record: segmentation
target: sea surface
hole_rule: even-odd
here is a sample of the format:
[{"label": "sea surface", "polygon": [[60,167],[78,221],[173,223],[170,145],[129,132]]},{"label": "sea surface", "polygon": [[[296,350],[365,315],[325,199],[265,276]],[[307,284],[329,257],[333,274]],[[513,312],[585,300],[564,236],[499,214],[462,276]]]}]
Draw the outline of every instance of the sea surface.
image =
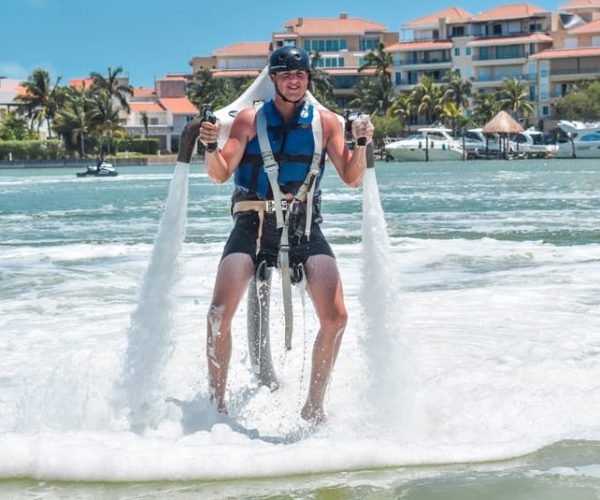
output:
[{"label": "sea surface", "polygon": [[[335,251],[344,285],[349,321],[326,399],[328,422],[320,428],[309,427],[299,416],[308,387],[312,343],[319,327],[310,299],[301,288],[294,291],[295,323],[292,352],[283,347],[283,309],[278,276],[273,281],[271,313],[272,350],[280,387],[275,393],[256,385],[247,352],[245,301],[233,324],[233,348],[228,385],[229,416],[220,418],[209,405],[205,353],[206,316],[219,257],[232,223],[229,212],[231,184],[213,185],[200,164],[190,166],[188,201],[182,197],[183,179],[172,191],[168,203],[187,204],[187,229],[181,245],[179,227],[166,217],[157,236],[175,167],[122,167],[116,179],[76,178],[76,169],[0,169],[0,498],[172,498],[457,499],[600,500],[600,160],[539,160],[426,163],[379,163],[359,190],[344,186],[330,165],[323,181],[323,230]],[[141,323],[160,329],[160,342],[145,331]],[[132,419],[134,403],[144,418]]]}]

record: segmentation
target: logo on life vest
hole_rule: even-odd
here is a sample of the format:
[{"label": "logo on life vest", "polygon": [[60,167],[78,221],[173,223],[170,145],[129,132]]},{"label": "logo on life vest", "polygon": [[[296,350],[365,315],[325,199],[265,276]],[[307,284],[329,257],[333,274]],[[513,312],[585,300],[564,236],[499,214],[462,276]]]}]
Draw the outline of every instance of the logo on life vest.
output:
[{"label": "logo on life vest", "polygon": [[300,114],[300,117],[304,119],[308,117],[309,115],[309,103],[307,102],[305,102],[302,110]]}]

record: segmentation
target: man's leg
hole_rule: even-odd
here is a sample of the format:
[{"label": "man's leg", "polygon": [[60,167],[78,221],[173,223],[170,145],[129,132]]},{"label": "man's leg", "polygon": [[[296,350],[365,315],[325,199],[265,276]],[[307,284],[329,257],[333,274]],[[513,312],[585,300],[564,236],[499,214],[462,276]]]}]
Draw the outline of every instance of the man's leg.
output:
[{"label": "man's leg", "polygon": [[223,413],[227,412],[225,401],[225,392],[229,362],[231,355],[231,323],[236,310],[254,272],[254,265],[249,255],[242,253],[233,253],[226,256],[221,262],[218,269],[214,288],[212,301],[207,316],[207,358],[210,390],[218,411]]},{"label": "man's leg", "polygon": [[311,377],[308,398],[301,412],[303,418],[314,423],[322,423],[325,419],[323,404],[325,393],[341,342],[342,337],[347,321],[347,314],[344,303],[342,285],[335,259],[328,255],[317,255],[309,257],[305,266],[307,278],[307,287],[320,322],[320,328],[313,348]]}]

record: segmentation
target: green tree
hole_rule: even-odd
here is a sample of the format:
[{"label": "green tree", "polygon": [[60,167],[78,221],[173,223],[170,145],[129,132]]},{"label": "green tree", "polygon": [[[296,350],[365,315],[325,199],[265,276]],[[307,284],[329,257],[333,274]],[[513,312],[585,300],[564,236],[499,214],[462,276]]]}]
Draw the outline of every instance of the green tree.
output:
[{"label": "green tree", "polygon": [[148,115],[146,111],[143,111],[140,113],[142,122],[144,129],[144,137],[148,139],[149,131],[149,119]]},{"label": "green tree", "polygon": [[472,95],[472,85],[470,81],[464,80],[461,78],[459,69],[446,72],[442,80],[443,84],[443,94],[442,99],[444,103],[450,102],[454,102],[457,108],[464,110],[469,106],[469,99]]},{"label": "green tree", "polygon": [[0,122],[0,140],[6,141],[35,139],[37,138],[37,134],[31,132],[28,127],[27,120],[15,112],[11,111],[7,111]]},{"label": "green tree", "polygon": [[411,93],[411,98],[419,115],[425,115],[427,123],[430,124],[436,120],[441,112],[442,94],[442,89],[440,85],[436,84],[430,76],[425,75],[420,80]]},{"label": "green tree", "polygon": [[392,73],[391,69],[393,65],[393,59],[390,53],[385,52],[385,47],[383,43],[379,43],[377,49],[366,54],[364,62],[357,71],[361,72],[368,68],[375,67],[375,74],[387,82],[391,87],[392,77]]},{"label": "green tree", "polygon": [[353,92],[353,98],[348,105],[354,108],[375,115],[385,115],[390,107],[394,97],[392,86],[386,79],[367,77],[360,79]]},{"label": "green tree", "polygon": [[94,109],[92,116],[91,124],[94,132],[98,134],[102,140],[103,143],[106,138],[107,148],[107,153],[111,155],[111,144],[113,136],[117,133],[124,134],[124,129],[121,124],[124,121],[120,118],[118,109],[114,109],[112,97],[105,91],[94,93],[93,100]]},{"label": "green tree", "polygon": [[22,83],[25,90],[25,95],[17,96],[16,101],[25,103],[28,114],[32,121],[32,125],[36,122],[38,131],[43,123],[46,122],[48,129],[48,137],[51,138],[51,123],[57,109],[57,98],[58,87],[61,77],[58,77],[52,86],[50,73],[42,68],[37,68],[32,72],[27,81]]},{"label": "green tree", "polygon": [[410,121],[416,110],[410,94],[399,94],[393,101],[387,112],[387,116],[397,119],[400,125],[400,136],[404,131],[405,127]]},{"label": "green tree", "polygon": [[311,53],[311,91],[314,96],[322,105],[331,110],[339,113],[339,110],[334,100],[333,95],[334,86],[328,74],[318,66],[321,59],[320,52],[316,51]]},{"label": "green tree", "polygon": [[457,105],[454,101],[450,101],[443,104],[441,109],[440,116],[444,121],[447,126],[451,127],[453,135],[454,135],[457,129],[457,125],[459,121],[463,116],[462,110]]},{"label": "green tree", "polygon": [[558,99],[554,102],[555,112],[556,119],[562,119],[588,121],[596,121],[600,120],[600,81],[588,82],[584,85],[575,85],[565,96]]},{"label": "green tree", "polygon": [[66,98],[64,104],[57,113],[55,119],[55,130],[64,138],[66,147],[71,150],[78,149],[81,157],[85,157],[85,139],[93,128],[98,111],[96,107],[93,103],[92,97],[85,85],[78,89],[74,88],[68,88],[66,92]]},{"label": "green tree", "polygon": [[526,119],[533,114],[534,110],[533,105],[529,99],[529,91],[528,87],[516,79],[504,79],[501,87],[497,92],[496,97],[502,110],[506,110],[516,118],[522,118]]},{"label": "green tree", "polygon": [[120,74],[123,72],[123,68],[119,66],[113,70],[110,66],[108,68],[106,77],[98,72],[91,72],[90,75],[93,81],[92,89],[96,91],[105,91],[108,95],[117,99],[123,109],[125,109],[128,114],[130,110],[127,98],[133,94],[133,87],[130,85],[121,83],[121,78]]},{"label": "green tree", "polygon": [[492,119],[501,109],[500,105],[494,94],[484,93],[477,93],[474,97],[474,108],[472,118],[474,122],[480,125],[484,125]]},{"label": "green tree", "polygon": [[215,110],[225,107],[239,97],[249,86],[252,83],[253,79],[249,77],[227,78],[214,77],[210,69],[202,69],[194,75],[193,81],[188,88],[187,93],[189,98],[194,104],[199,109],[208,104]]}]

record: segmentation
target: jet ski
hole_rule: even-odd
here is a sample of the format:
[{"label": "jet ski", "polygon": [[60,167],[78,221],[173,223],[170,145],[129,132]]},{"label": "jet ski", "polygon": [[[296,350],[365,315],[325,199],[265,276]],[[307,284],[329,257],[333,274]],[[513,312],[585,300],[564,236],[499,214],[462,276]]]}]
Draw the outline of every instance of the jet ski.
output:
[{"label": "jet ski", "polygon": [[94,177],[111,177],[119,175],[111,163],[102,162],[99,166],[92,165],[88,165],[85,171],[76,173],[76,177],[96,176]]}]

